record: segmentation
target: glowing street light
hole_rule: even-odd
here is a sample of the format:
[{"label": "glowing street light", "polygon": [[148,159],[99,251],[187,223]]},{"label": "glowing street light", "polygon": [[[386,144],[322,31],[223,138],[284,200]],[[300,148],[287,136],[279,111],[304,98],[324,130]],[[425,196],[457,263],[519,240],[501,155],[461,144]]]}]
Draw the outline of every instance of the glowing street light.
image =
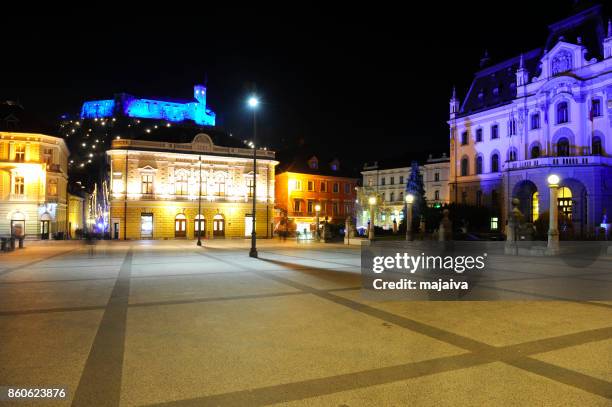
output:
[{"label": "glowing street light", "polygon": [[547,246],[550,253],[553,254],[557,253],[559,249],[558,213],[557,205],[558,197],[558,189],[560,181],[560,177],[555,174],[548,175],[547,181],[549,185],[550,191],[549,221],[548,240]]},{"label": "glowing street light", "polygon": [[406,240],[412,240],[412,210],[414,199],[414,195],[409,193],[410,194],[406,194],[405,198],[406,208]]},{"label": "glowing street light", "polygon": [[258,107],[259,101],[256,96],[252,96],[248,99],[248,103],[249,107],[254,108]]},{"label": "glowing street light", "polygon": [[252,211],[252,222],[251,245],[249,256],[254,258],[258,257],[256,246],[256,204],[257,164],[256,130],[256,117],[257,107],[259,103],[258,99],[254,96],[252,96],[247,100],[248,106],[253,110],[253,138],[252,142],[253,154],[253,170],[254,174],[253,179],[253,185],[252,198],[253,202]]},{"label": "glowing street light", "polygon": [[370,218],[369,239],[373,240],[375,236],[374,222],[375,214],[375,208],[377,201],[377,200],[376,196],[370,196],[368,200],[368,202],[370,206]]},{"label": "glowing street light", "polygon": [[315,206],[316,218],[316,237],[317,241],[320,241],[319,222],[320,222],[319,217],[319,215],[321,208],[320,204],[316,204]]}]

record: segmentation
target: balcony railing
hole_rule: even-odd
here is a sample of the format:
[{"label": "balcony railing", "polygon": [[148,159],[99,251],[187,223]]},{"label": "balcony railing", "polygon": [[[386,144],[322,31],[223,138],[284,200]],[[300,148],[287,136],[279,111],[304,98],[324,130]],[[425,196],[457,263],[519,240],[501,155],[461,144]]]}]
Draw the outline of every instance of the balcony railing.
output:
[{"label": "balcony railing", "polygon": [[612,166],[612,158],[602,156],[591,155],[587,156],[578,156],[556,157],[543,157],[527,160],[507,162],[503,164],[502,169],[504,171],[510,170],[511,171],[542,167],[557,166],[572,166],[603,165]]}]

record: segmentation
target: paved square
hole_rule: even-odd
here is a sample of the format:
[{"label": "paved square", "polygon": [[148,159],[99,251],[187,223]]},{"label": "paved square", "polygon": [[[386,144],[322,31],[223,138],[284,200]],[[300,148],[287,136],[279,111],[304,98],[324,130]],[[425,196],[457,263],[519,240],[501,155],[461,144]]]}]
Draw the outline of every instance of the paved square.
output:
[{"label": "paved square", "polygon": [[[22,250],[0,256],[0,385],[24,386],[68,386],[70,399],[53,405],[96,406],[194,406],[315,405],[328,406],[415,405],[547,405],[612,406],[612,304],[608,302],[546,301],[451,302],[370,301],[360,293],[360,249],[341,245],[268,241],[259,242],[259,259],[248,258],[248,240],[205,241],[203,249],[191,241],[101,242],[92,250],[75,242],[33,242]],[[508,278],[534,277],[527,269],[513,268],[509,258]],[[599,267],[595,279],[610,279],[612,271]],[[540,270],[555,266],[554,259],[539,259]],[[14,406],[42,405],[23,400]]]}]

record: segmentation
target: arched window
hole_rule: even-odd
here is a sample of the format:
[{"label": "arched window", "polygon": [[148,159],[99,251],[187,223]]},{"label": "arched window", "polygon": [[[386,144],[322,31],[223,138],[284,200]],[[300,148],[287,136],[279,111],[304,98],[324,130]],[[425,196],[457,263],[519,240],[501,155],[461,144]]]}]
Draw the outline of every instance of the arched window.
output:
[{"label": "arched window", "polygon": [[603,153],[602,142],[600,137],[596,136],[594,136],[592,142],[592,154],[595,155],[602,155]]},{"label": "arched window", "polygon": [[467,157],[463,157],[461,160],[461,176],[467,176],[468,174],[468,170],[469,164],[468,159]]},{"label": "arched window", "polygon": [[482,174],[483,172],[483,160],[482,156],[479,155],[476,159],[475,168],[476,166],[476,174]]},{"label": "arched window", "polygon": [[496,153],[494,153],[491,158],[491,172],[495,173],[498,172],[499,172],[499,155]]},{"label": "arched window", "polygon": [[510,148],[508,152],[508,161],[516,161],[517,159],[517,152],[516,148]]},{"label": "arched window", "polygon": [[570,147],[569,140],[565,137],[563,137],[558,140],[557,145],[557,156],[561,157],[565,157],[570,155]]},{"label": "arched window", "polygon": [[540,156],[540,146],[536,144],[537,145],[532,146],[530,154],[530,158],[532,159],[539,158]]},{"label": "arched window", "polygon": [[569,120],[568,102],[562,102],[557,105],[557,124],[567,123]]}]

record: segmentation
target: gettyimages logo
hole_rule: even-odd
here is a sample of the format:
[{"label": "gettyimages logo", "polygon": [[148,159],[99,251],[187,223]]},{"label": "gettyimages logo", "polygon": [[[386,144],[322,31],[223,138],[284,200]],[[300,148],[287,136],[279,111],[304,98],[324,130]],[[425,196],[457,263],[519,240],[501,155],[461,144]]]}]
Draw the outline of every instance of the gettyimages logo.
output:
[{"label": "gettyimages logo", "polygon": [[413,274],[420,270],[429,271],[452,271],[459,274],[472,270],[483,270],[486,266],[485,261],[487,257],[487,253],[477,256],[456,256],[426,255],[422,253],[416,257],[407,253],[396,253],[395,256],[377,256],[373,257],[373,261],[372,272],[378,274],[387,271],[400,271]]}]

